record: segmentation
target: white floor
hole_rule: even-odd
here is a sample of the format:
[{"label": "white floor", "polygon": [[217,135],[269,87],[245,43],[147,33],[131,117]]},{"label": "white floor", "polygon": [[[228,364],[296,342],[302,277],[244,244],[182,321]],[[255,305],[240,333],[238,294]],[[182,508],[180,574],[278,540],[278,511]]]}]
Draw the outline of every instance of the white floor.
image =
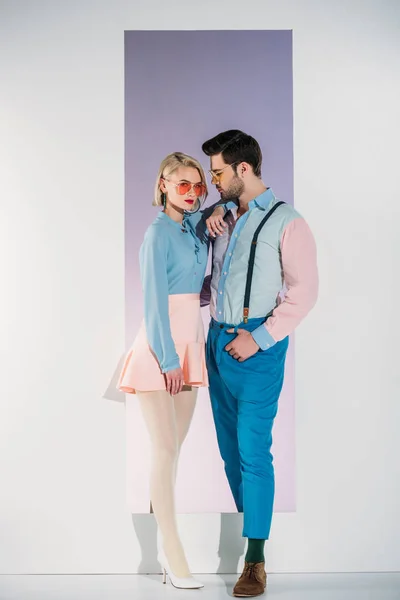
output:
[{"label": "white floor", "polygon": [[[202,590],[185,591],[173,588],[170,583],[162,584],[161,576],[155,575],[1,575],[0,579],[0,600],[155,600],[166,598],[213,600],[226,599],[232,597],[231,591],[237,577],[236,575],[205,575],[197,577],[206,585]],[[368,574],[313,574],[269,575],[267,599],[283,600],[400,600],[400,573]]]}]

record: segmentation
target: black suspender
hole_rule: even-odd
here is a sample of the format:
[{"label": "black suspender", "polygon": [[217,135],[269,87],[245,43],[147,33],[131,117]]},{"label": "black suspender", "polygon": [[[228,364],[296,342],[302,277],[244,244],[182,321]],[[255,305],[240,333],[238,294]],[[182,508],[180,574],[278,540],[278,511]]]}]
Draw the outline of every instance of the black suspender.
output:
[{"label": "black suspender", "polygon": [[246,323],[248,322],[250,296],[254,264],[256,248],[258,236],[261,230],[265,224],[275,211],[280,205],[285,204],[283,201],[278,201],[272,208],[262,220],[255,232],[253,238],[251,245],[248,267],[246,283],[244,303],[243,314],[243,322]]}]

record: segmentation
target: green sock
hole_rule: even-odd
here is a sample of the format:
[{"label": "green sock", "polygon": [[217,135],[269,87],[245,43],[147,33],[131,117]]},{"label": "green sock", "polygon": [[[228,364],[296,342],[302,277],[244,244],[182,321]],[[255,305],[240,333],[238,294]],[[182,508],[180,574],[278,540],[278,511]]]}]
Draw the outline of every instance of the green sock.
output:
[{"label": "green sock", "polygon": [[265,559],[264,555],[264,551],[265,539],[252,539],[248,538],[248,546],[245,558],[245,561],[254,563],[259,562],[263,562]]}]

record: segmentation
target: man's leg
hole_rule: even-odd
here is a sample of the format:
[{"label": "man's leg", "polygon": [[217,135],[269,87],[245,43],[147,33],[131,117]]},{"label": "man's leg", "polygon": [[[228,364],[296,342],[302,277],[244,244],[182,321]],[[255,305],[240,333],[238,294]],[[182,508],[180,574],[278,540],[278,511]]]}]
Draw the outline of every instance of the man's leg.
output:
[{"label": "man's leg", "polygon": [[272,429],[278,406],[278,402],[283,383],[285,359],[288,343],[287,338],[266,352],[258,353],[255,357],[259,364],[256,369],[251,369],[252,377],[248,379],[246,390],[238,399],[238,436],[243,482],[244,523],[243,536],[252,539],[267,540],[269,536],[272,518],[275,489],[273,458],[271,453],[272,439]]},{"label": "man's leg", "polygon": [[225,471],[238,512],[243,512],[243,492],[237,431],[237,401],[229,390],[221,376],[219,368],[219,358],[221,342],[219,330],[210,329],[207,341],[207,365],[209,380],[209,393],[220,453],[224,463]]},{"label": "man's leg", "polygon": [[288,342],[286,338],[268,351],[258,353],[243,363],[229,363],[231,357],[226,357],[227,364],[231,366],[233,376],[229,380],[229,389],[238,399],[238,438],[243,488],[243,507],[244,519],[243,536],[248,538],[248,547],[245,559],[245,568],[233,591],[235,596],[254,596],[263,593],[266,583],[266,576],[264,568],[264,541],[269,538],[272,517],[275,487],[274,480],[274,472],[271,452],[273,423],[277,412],[279,398],[283,384],[284,366]]},{"label": "man's leg", "polygon": [[243,536],[252,539],[268,539],[271,525],[275,487],[273,461],[271,452],[272,438],[272,428],[277,409],[277,397],[272,393],[268,398],[252,397],[240,402],[238,430],[239,446],[242,466],[243,488],[244,518]]}]

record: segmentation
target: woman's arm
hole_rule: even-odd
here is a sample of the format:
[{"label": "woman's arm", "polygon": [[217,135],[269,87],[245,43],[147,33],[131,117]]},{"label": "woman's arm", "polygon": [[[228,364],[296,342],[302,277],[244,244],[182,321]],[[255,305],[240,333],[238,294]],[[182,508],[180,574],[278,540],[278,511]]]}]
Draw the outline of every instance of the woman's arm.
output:
[{"label": "woman's arm", "polygon": [[200,292],[200,305],[201,307],[209,305],[211,300],[211,280],[212,276],[213,275],[209,274],[204,279],[201,291]]},{"label": "woman's arm", "polygon": [[161,228],[151,227],[147,232],[140,253],[140,264],[142,285],[144,294],[144,317],[146,332],[149,344],[159,363],[162,373],[181,367],[171,333],[169,315],[169,295],[167,266],[168,244]]},{"label": "woman's arm", "polygon": [[237,206],[235,202],[231,201],[225,203],[219,202],[211,207],[206,219],[206,224],[208,233],[214,238],[218,235],[222,234],[227,225],[224,219],[225,214],[232,208]]}]

